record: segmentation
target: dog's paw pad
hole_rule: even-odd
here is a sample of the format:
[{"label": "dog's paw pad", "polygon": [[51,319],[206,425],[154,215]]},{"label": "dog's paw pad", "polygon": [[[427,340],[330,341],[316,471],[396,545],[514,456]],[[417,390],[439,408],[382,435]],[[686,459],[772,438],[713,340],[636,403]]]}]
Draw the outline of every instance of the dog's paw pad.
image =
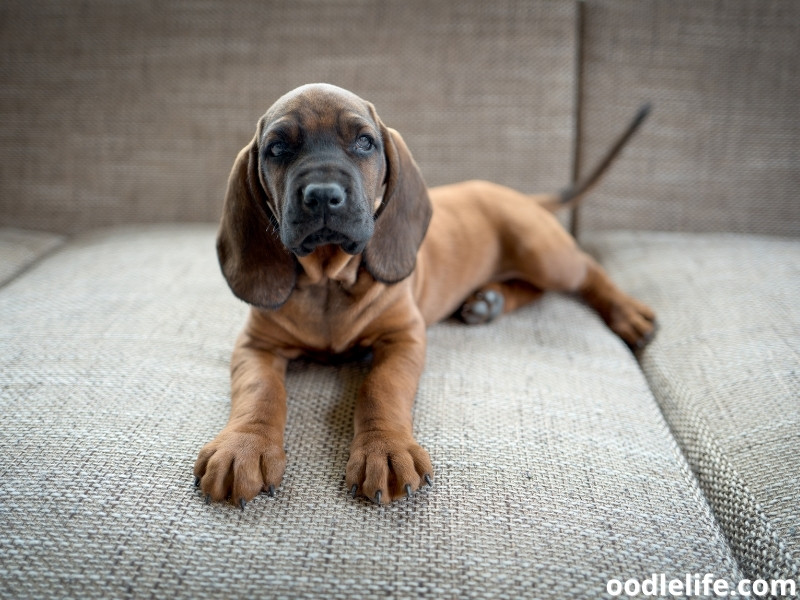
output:
[{"label": "dog's paw pad", "polygon": [[474,325],[488,323],[502,314],[505,301],[504,297],[500,292],[490,289],[476,292],[467,299],[458,311],[457,315],[465,324]]}]

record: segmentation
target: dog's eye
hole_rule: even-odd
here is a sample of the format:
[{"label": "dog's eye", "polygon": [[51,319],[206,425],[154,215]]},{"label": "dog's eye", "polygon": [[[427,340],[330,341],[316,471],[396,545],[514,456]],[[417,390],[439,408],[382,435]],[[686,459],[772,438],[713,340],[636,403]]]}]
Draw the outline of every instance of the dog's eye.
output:
[{"label": "dog's eye", "polygon": [[268,154],[272,157],[278,158],[288,153],[289,151],[288,145],[285,143],[280,141],[276,141],[269,145],[267,149]]},{"label": "dog's eye", "polygon": [[367,151],[371,150],[374,146],[374,140],[370,136],[366,135],[362,135],[357,138],[356,142],[356,146],[359,150],[363,151]]}]

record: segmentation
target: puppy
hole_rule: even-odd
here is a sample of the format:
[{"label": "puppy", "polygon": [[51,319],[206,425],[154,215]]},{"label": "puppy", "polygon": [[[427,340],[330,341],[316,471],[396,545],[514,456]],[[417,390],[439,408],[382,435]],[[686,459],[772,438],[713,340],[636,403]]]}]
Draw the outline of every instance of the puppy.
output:
[{"label": "puppy", "polygon": [[412,406],[424,364],[427,326],[457,313],[467,323],[483,323],[535,299],[548,290],[576,293],[585,300],[628,345],[640,348],[654,333],[654,314],[647,306],[621,292],[592,258],[582,252],[552,214],[553,209],[578,200],[597,180],[647,114],[643,109],[587,181],[561,194],[526,195],[494,183],[473,181],[429,189],[401,136],[382,122],[371,103],[332,85],[317,84],[300,87],[280,98],[259,121],[254,139],[238,154],[230,176],[216,245],[222,272],[233,293],[253,307],[235,346],[231,363],[231,409],[229,421],[216,438],[201,449],[193,472],[207,501],[229,500],[242,507],[262,490],[274,496],[287,463],[283,447],[286,416],[285,374],[288,361],[302,356],[323,357],[372,350],[372,364],[356,399],[353,440],[346,469],[346,487],[353,496],[361,494],[380,504],[413,494],[423,483],[432,484],[433,469],[429,456],[412,435]]}]

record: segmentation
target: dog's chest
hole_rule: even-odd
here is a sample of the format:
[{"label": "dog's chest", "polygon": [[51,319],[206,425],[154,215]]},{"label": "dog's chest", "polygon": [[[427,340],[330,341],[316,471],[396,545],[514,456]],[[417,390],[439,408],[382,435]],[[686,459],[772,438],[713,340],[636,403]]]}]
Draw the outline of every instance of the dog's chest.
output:
[{"label": "dog's chest", "polygon": [[300,280],[285,306],[275,315],[282,323],[285,330],[291,334],[292,344],[304,349],[310,349],[318,353],[340,354],[360,345],[368,345],[369,340],[365,338],[365,333],[379,312],[382,304],[379,289],[385,287],[374,282],[366,274],[351,285],[338,281],[325,279],[314,283]]}]

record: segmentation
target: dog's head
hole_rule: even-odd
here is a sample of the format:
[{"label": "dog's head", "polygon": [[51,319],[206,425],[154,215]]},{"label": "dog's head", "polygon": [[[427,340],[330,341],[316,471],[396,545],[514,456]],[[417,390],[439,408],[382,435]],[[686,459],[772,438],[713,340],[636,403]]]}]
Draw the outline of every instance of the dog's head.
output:
[{"label": "dog's head", "polygon": [[277,308],[289,298],[295,284],[299,267],[296,257],[305,257],[321,245],[336,245],[349,254],[363,254],[363,263],[369,274],[380,283],[395,283],[407,277],[414,269],[417,251],[430,221],[431,207],[423,178],[399,133],[383,125],[373,106],[350,92],[330,85],[314,84],[298,88],[279,99],[259,121],[253,141],[239,153],[230,176],[217,243],[218,256],[225,277],[235,295],[249,303],[264,308]]}]

